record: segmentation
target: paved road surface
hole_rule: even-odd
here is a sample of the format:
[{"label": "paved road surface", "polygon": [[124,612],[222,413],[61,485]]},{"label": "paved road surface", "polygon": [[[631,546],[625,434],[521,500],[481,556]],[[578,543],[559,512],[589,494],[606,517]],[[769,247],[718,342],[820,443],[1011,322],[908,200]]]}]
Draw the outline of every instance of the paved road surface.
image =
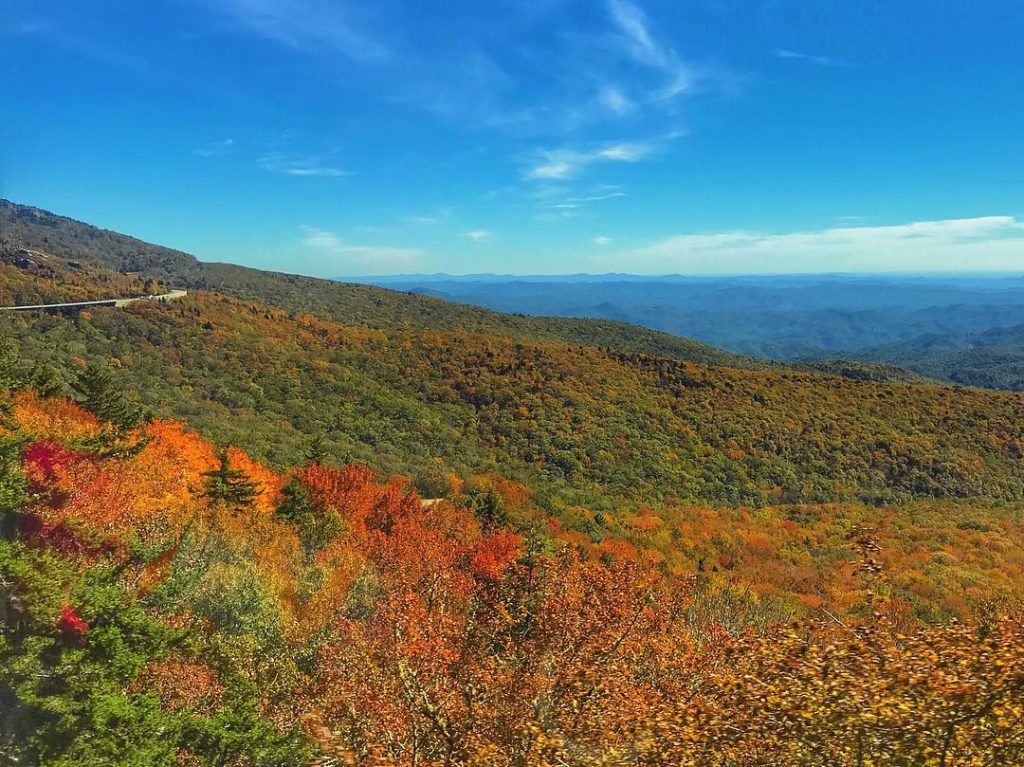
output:
[{"label": "paved road surface", "polygon": [[139,301],[151,301],[164,302],[182,298],[187,295],[187,291],[175,289],[160,295],[153,295],[141,297],[105,299],[77,302],[50,304],[14,306],[0,307],[0,311],[56,310],[82,308],[93,306],[99,306],[124,307]]}]

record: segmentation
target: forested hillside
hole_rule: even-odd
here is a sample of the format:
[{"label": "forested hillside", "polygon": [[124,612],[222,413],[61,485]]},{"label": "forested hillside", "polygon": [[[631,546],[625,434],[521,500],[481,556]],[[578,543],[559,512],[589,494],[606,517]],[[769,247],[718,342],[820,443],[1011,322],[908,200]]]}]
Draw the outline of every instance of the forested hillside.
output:
[{"label": "forested hillside", "polygon": [[878,347],[859,355],[866,360],[889,360],[938,380],[945,380],[964,385],[1018,391],[1024,390],[1024,324],[1006,328],[993,328],[980,333],[923,336],[904,343]]},{"label": "forested hillside", "polygon": [[[612,321],[513,316],[431,298],[372,287],[252,269],[231,264],[200,262],[193,256],[88,225],[35,208],[0,200],[0,250],[30,249],[55,256],[55,260],[89,266],[104,274],[125,274],[159,280],[174,287],[210,291],[245,300],[256,300],[292,314],[308,314],[347,325],[388,330],[426,330],[483,333],[534,340],[553,340],[662,355],[712,364],[765,367],[764,363],[664,333]],[[21,290],[9,288],[17,303],[32,303],[35,292]],[[88,288],[82,287],[81,297],[93,297]]]},{"label": "forested hillside", "polygon": [[[703,765],[725,767],[789,764],[851,767],[872,761],[929,765],[1014,764],[1024,755],[1019,723],[1024,710],[1024,633],[1014,606],[1021,596],[1021,521],[999,509],[977,510],[933,530],[920,508],[896,524],[845,507],[801,507],[761,515],[743,509],[727,516],[694,510],[663,522],[637,517],[635,527],[654,535],[663,524],[681,548],[720,548],[715,564],[702,557],[692,577],[666,569],[654,552],[611,537],[596,544],[568,533],[533,506],[525,490],[492,474],[453,484],[446,502],[423,504],[402,478],[383,479],[359,464],[339,468],[316,461],[278,474],[236,449],[219,450],[176,421],[142,420],[109,377],[92,369],[78,381],[92,410],[24,387],[32,372],[6,351],[0,363],[5,417],[0,437],[0,756],[6,763],[88,767],[104,765],[302,765],[317,762],[380,765]],[[964,622],[920,624],[914,592],[949,599]],[[786,612],[782,602],[763,601],[782,572],[807,593]],[[995,550],[1006,558],[990,570],[980,563]]]},{"label": "forested hillside", "polygon": [[15,315],[0,320],[27,359],[68,371],[88,362],[108,362],[141,403],[162,416],[186,417],[212,439],[241,445],[279,467],[298,461],[313,437],[321,437],[333,454],[361,459],[385,470],[419,474],[436,465],[457,473],[496,469],[535,486],[561,508],[579,504],[612,509],[620,498],[636,503],[702,502],[725,505],[844,501],[883,503],[918,497],[990,497],[1016,501],[1024,497],[1024,478],[1019,459],[1024,430],[1024,399],[1019,395],[851,379],[808,372],[757,371],[712,367],[647,355],[463,333],[373,331],[287,314],[262,305],[201,293],[173,305],[93,310],[72,315]]},{"label": "forested hillside", "polygon": [[1024,395],[933,385],[897,369],[837,361],[803,369],[768,366],[625,325],[511,317],[397,293],[215,265],[14,205],[5,205],[0,286],[13,303],[188,286],[189,296],[173,303],[0,317],[0,762],[57,767],[114,765],[594,765],[698,764],[713,767],[1014,764],[1024,756],[1024,661],[1020,607],[1024,594]]}]

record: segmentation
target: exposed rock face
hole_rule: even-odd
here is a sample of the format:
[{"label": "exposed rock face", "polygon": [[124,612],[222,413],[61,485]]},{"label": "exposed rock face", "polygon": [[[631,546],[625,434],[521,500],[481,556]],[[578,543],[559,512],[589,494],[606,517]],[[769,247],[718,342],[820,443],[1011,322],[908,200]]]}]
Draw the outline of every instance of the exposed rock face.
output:
[{"label": "exposed rock face", "polygon": [[9,247],[0,249],[0,263],[9,264],[21,269],[32,270],[42,270],[53,271],[52,267],[48,262],[53,258],[42,252],[25,248]]}]

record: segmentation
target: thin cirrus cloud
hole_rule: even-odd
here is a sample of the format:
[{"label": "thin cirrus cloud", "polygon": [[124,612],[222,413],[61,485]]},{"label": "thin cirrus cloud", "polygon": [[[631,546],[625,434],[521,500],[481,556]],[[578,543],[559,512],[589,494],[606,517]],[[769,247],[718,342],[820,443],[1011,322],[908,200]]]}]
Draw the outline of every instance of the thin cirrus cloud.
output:
[{"label": "thin cirrus cloud", "polygon": [[554,209],[572,210],[584,207],[589,204],[599,202],[625,197],[626,193],[622,191],[613,191],[607,193],[587,196],[569,197],[550,203],[543,205],[542,207]]},{"label": "thin cirrus cloud", "polygon": [[259,165],[266,170],[295,177],[344,178],[353,174],[351,172],[326,162],[321,157],[309,157],[279,153],[266,154],[259,159]]},{"label": "thin cirrus cloud", "polygon": [[232,138],[228,138],[223,140],[212,142],[194,150],[195,155],[205,158],[211,158],[231,152],[235,147],[236,141]]},{"label": "thin cirrus cloud", "polygon": [[296,49],[324,49],[341,54],[347,58],[360,63],[378,62],[389,57],[392,53],[389,47],[361,29],[352,6],[318,0],[213,0],[203,5],[217,9],[227,18],[238,23],[250,32]]},{"label": "thin cirrus cloud", "polygon": [[[384,13],[379,6],[343,0],[212,0],[202,6],[215,12],[235,30],[266,39],[306,55],[331,55],[362,68],[362,80],[381,100],[406,102],[462,125],[533,137],[562,133],[606,120],[649,110],[660,113],[679,96],[692,90],[700,77],[659,34],[642,8],[629,0],[609,0],[593,23],[579,25],[563,3],[507,4],[486,13],[464,13],[459,16],[460,36],[450,39],[448,18],[439,13],[420,16],[415,25]],[[564,33],[551,38],[549,32],[564,27]]]},{"label": "thin cirrus cloud", "polygon": [[491,239],[493,235],[490,231],[484,230],[472,230],[464,233],[463,236],[474,242],[483,242]]},{"label": "thin cirrus cloud", "polygon": [[884,226],[845,226],[826,229],[775,234],[741,231],[707,234],[685,234],[668,237],[647,246],[616,254],[607,264],[620,264],[626,259],[636,271],[646,273],[745,274],[849,272],[889,272],[995,271],[1019,269],[1024,251],[1024,220],[1011,216],[988,216],[972,218],[924,221]]},{"label": "thin cirrus cloud", "polygon": [[598,95],[598,101],[605,110],[619,116],[626,115],[634,113],[637,107],[631,98],[618,86],[606,85],[600,91]]},{"label": "thin cirrus cloud", "polygon": [[786,49],[776,49],[774,53],[776,57],[784,59],[790,59],[808,62],[823,67],[840,67],[845,66],[845,63],[831,57],[815,55]]},{"label": "thin cirrus cloud", "polygon": [[310,272],[328,277],[346,274],[363,274],[369,271],[380,273],[404,269],[421,259],[424,254],[422,249],[372,245],[359,245],[347,242],[337,233],[311,226],[300,227],[303,233],[302,243],[307,253],[312,259]]},{"label": "thin cirrus cloud", "polygon": [[607,145],[587,151],[565,148],[541,151],[539,160],[535,160],[523,175],[525,179],[545,181],[570,179],[586,168],[597,164],[614,162],[635,163],[651,155],[655,150],[655,144],[648,142],[621,142]]},{"label": "thin cirrus cloud", "polygon": [[655,101],[671,99],[693,88],[697,80],[694,70],[683,62],[672,47],[660,40],[651,30],[647,16],[639,6],[627,0],[608,0],[608,11],[611,19],[618,31],[626,52],[638,63],[658,71],[668,79],[651,93]]}]

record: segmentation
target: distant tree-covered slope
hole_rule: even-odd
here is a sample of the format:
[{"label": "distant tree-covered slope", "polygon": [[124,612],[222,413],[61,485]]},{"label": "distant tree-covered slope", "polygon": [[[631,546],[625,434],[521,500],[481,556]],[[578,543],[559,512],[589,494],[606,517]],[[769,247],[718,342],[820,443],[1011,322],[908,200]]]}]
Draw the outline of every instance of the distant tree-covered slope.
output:
[{"label": "distant tree-covered slope", "polygon": [[433,330],[499,334],[522,339],[551,340],[653,354],[734,367],[762,366],[766,363],[720,350],[691,340],[621,322],[510,315],[433,298],[374,287],[254,269],[231,264],[202,262],[190,254],[155,245],[31,207],[0,200],[0,248],[29,248],[81,265],[104,267],[112,272],[150,277],[178,287],[213,291],[244,300],[256,300],[293,313],[309,314],[344,324],[391,330]]},{"label": "distant tree-covered slope", "polygon": [[466,277],[409,275],[384,278],[366,278],[368,282],[503,311],[612,319],[651,328],[700,341],[739,354],[783,360],[807,360],[850,356],[882,344],[899,343],[927,334],[955,335],[1024,323],[1024,276],[807,275],[694,277],[683,276],[577,275],[558,278],[499,276]]},{"label": "distant tree-covered slope", "polygon": [[161,416],[184,417],[218,442],[238,444],[279,466],[299,462],[317,434],[334,455],[362,460],[384,470],[416,475],[439,465],[459,474],[496,470],[532,486],[550,499],[548,507],[566,510],[578,504],[612,509],[644,503],[699,502],[730,505],[853,500],[882,504],[917,497],[984,497],[1024,500],[1024,396],[854,379],[804,371],[765,371],[714,367],[642,353],[470,333],[380,330],[344,326],[214,294],[197,293],[174,305],[92,310],[72,315],[8,315],[0,319],[0,331],[17,341],[25,358],[64,369],[109,359],[139,401]]},{"label": "distant tree-covered slope", "polygon": [[1007,328],[995,328],[979,333],[959,335],[926,335],[904,343],[880,346],[861,355],[866,361],[887,360],[933,378],[971,386],[1019,391],[1024,390],[1024,324]]}]

